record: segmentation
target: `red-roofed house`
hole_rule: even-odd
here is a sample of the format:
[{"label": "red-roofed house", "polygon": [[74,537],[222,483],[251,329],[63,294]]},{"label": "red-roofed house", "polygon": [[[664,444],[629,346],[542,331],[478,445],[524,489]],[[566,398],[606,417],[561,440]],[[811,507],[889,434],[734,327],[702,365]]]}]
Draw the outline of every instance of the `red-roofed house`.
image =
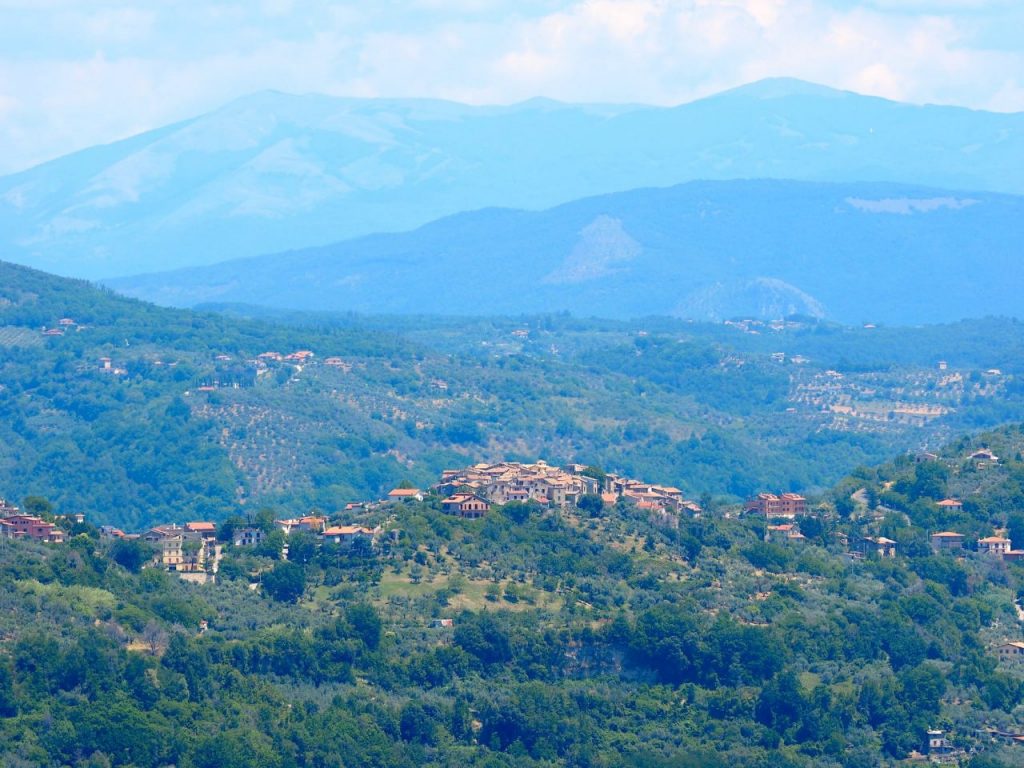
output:
[{"label": "red-roofed house", "polygon": [[389,492],[388,498],[393,501],[423,501],[423,496],[422,490],[417,489],[396,488]]},{"label": "red-roofed house", "polygon": [[213,522],[197,521],[195,522],[186,522],[184,528],[189,532],[197,534],[203,539],[207,541],[211,541],[216,539],[216,526]]},{"label": "red-roofed house", "polygon": [[370,529],[363,526],[351,525],[346,525],[342,526],[334,526],[326,528],[322,535],[323,541],[341,545],[350,545],[361,539],[367,540],[372,542],[381,529]]}]

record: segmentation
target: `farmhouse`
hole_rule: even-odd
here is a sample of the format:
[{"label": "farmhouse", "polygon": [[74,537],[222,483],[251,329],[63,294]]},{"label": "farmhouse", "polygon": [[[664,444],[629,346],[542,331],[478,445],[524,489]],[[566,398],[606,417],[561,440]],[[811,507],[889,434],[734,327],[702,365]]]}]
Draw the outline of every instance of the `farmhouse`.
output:
[{"label": "farmhouse", "polygon": [[456,493],[442,501],[442,508],[445,513],[456,514],[468,519],[474,519],[482,517],[490,508],[490,503],[478,495],[471,493]]},{"label": "farmhouse", "polygon": [[996,649],[998,659],[1002,662],[1019,662],[1024,661],[1024,642],[1014,641],[1010,641],[999,645]]},{"label": "farmhouse", "polygon": [[1001,557],[1011,550],[1011,543],[1010,539],[999,536],[992,536],[978,540],[978,550],[980,554],[992,555]]},{"label": "farmhouse", "polygon": [[343,526],[334,526],[326,528],[321,535],[324,542],[342,545],[349,546],[360,540],[367,541],[372,544],[381,528],[371,529],[362,526],[352,525],[345,525]]},{"label": "farmhouse", "polygon": [[933,551],[937,553],[941,552],[962,551],[965,535],[956,532],[946,531],[932,534],[930,538]]},{"label": "farmhouse", "polygon": [[860,546],[861,551],[865,554],[869,554],[873,553],[883,558],[891,558],[896,556],[896,550],[897,544],[895,541],[885,537],[880,536],[878,537],[865,537],[861,539]]},{"label": "farmhouse", "polygon": [[420,489],[410,488],[395,488],[389,492],[388,499],[392,501],[401,501],[405,502],[414,501],[423,501],[423,493]]},{"label": "farmhouse", "polygon": [[236,528],[233,533],[232,542],[235,547],[242,547],[257,546],[262,543],[265,538],[265,533],[261,528],[248,526],[246,527]]}]

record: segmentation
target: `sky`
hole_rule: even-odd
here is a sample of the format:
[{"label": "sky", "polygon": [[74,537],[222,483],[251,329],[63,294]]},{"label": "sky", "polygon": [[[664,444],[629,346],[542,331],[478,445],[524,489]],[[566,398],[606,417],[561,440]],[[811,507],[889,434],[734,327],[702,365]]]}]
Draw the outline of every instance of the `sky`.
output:
[{"label": "sky", "polygon": [[1000,111],[1024,111],[1024,2],[1020,0],[364,0],[355,3],[318,0],[145,0],[0,0],[0,175],[14,172],[78,149],[115,140],[212,110],[239,96],[264,89],[368,97],[436,97],[471,103],[512,103],[538,96],[578,102],[639,102],[671,106],[769,76],[786,76],[913,103],[937,103]]}]

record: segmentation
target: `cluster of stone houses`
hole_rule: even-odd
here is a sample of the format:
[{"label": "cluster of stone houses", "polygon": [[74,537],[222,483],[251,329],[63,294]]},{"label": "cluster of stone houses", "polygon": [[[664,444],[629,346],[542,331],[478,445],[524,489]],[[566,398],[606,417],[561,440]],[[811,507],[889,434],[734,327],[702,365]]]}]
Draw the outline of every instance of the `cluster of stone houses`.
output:
[{"label": "cluster of stone houses", "polygon": [[[186,580],[204,582],[214,577],[218,570],[223,546],[218,542],[216,524],[204,521],[192,521],[182,525],[170,524],[155,526],[140,534],[128,534],[111,526],[101,526],[101,537],[112,539],[141,539],[156,549],[152,565],[177,574]],[[327,517],[315,516],[275,520],[275,524],[286,536],[298,532],[306,532],[315,535],[324,543],[347,545],[363,539],[372,545],[381,531],[379,527],[372,529],[355,525],[328,526]],[[252,525],[235,528],[231,541],[235,547],[254,547],[264,542],[267,533],[261,528]]]},{"label": "cluster of stone houses", "polygon": [[87,326],[77,323],[73,318],[63,317],[58,320],[56,326],[50,327],[44,325],[41,329],[41,334],[46,337],[63,336],[72,330],[79,331],[85,330]]},{"label": "cluster of stone houses", "polygon": [[[1009,561],[1024,560],[1024,550],[1014,550],[1010,539],[1000,534],[981,538],[976,541],[976,548],[979,555],[989,556]],[[930,546],[936,554],[944,553],[959,554],[965,551],[966,536],[960,532],[946,530],[930,534]],[[897,542],[884,537],[862,537],[859,549],[862,553],[876,552],[880,557],[895,557],[897,553]],[[957,499],[948,498],[937,502],[937,506],[948,511],[956,512],[962,510],[963,502]]]},{"label": "cluster of stone houses", "polygon": [[316,355],[310,350],[299,350],[293,352],[284,354],[273,351],[268,351],[257,355],[255,360],[266,362],[285,362],[301,364],[307,362]]},{"label": "cluster of stone houses", "polygon": [[[994,535],[976,540],[978,554],[990,556],[1009,561],[1015,561],[1024,560],[1024,550],[1013,549],[1011,540],[1004,536]],[[942,531],[931,535],[931,547],[937,553],[945,552],[956,553],[963,551],[966,537],[960,533],[952,531]]]},{"label": "cluster of stone houses", "polygon": [[521,502],[534,501],[547,506],[566,507],[574,505],[584,494],[600,492],[600,483],[597,479],[569,472],[540,460],[533,464],[514,462],[502,462],[495,464],[477,464],[460,470],[445,470],[442,474],[440,483],[435,487],[443,494],[452,494],[457,492],[470,493],[491,503],[501,505],[516,501]]},{"label": "cluster of stone houses", "polygon": [[[575,506],[584,495],[600,495],[603,503],[610,505],[621,499],[633,502],[638,508],[667,513],[700,513],[699,505],[685,499],[679,489],[608,474],[602,480],[585,474],[587,467],[582,465],[554,466],[541,460],[531,464],[507,461],[494,464],[481,463],[461,469],[444,471],[435,490],[443,496],[442,507],[444,511],[468,518],[477,518],[486,514],[492,504],[504,505],[513,502],[533,502],[552,507],[567,508]],[[403,489],[397,489],[388,496],[395,501]],[[418,491],[412,490],[405,493],[423,495]]]},{"label": "cluster of stone houses", "polygon": [[[344,545],[349,545],[361,540],[373,543],[382,530],[379,526],[373,529],[357,525],[342,525],[330,526],[327,518],[322,516],[306,516],[301,518],[296,518],[276,520],[275,523],[287,536],[295,532],[305,532],[318,536],[323,542]],[[244,544],[237,541],[238,537],[236,531],[236,545],[243,546]]]},{"label": "cluster of stone houses", "polygon": [[214,523],[206,521],[192,521],[183,525],[169,524],[155,526],[140,534],[130,534],[111,526],[102,526],[100,530],[101,536],[108,539],[142,540],[156,549],[152,564],[180,575],[187,580],[204,582],[216,575],[221,557],[221,546],[217,541],[217,529]]},{"label": "cluster of stone houses", "polygon": [[[670,486],[651,484],[644,481],[627,478],[612,474],[606,474],[602,490],[602,500],[607,504],[613,504],[620,498],[633,502],[638,508],[658,512],[688,513],[698,517],[702,513],[701,507],[696,502],[686,499],[680,489]],[[580,465],[572,465],[569,469],[577,473],[587,469]]]}]

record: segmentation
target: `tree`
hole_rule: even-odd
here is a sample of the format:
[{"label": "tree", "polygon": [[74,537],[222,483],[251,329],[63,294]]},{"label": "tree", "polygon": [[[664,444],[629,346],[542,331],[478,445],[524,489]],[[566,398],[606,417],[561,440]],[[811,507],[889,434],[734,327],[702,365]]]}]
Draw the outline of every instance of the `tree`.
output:
[{"label": "tree", "polygon": [[588,493],[581,496],[577,502],[577,506],[591,517],[597,517],[601,515],[604,505],[602,498],[599,494]]},{"label": "tree", "polygon": [[223,521],[217,530],[217,540],[223,542],[229,543],[233,541],[236,530],[245,526],[245,520],[239,516],[233,515]]},{"label": "tree", "polygon": [[302,596],[306,585],[306,577],[304,569],[295,563],[288,561],[284,561],[276,564],[273,569],[263,575],[263,588],[272,598],[280,602],[295,602]]},{"label": "tree", "polygon": [[371,604],[359,603],[348,607],[345,612],[346,619],[356,636],[360,638],[369,649],[376,650],[379,646],[382,633],[382,622],[377,612]]},{"label": "tree", "polygon": [[276,512],[272,508],[266,507],[262,507],[257,512],[253,521],[253,525],[261,529],[264,533],[269,534],[276,530],[279,530],[275,522],[276,516]]},{"label": "tree", "polygon": [[1009,516],[1007,528],[1008,530],[1008,536],[1015,546],[1019,547],[1024,546],[1024,514],[1018,512],[1014,512]]},{"label": "tree", "polygon": [[264,539],[261,543],[254,547],[254,554],[265,557],[269,557],[273,559],[279,559],[286,542],[286,537],[283,531],[279,528],[275,528],[267,533]]},{"label": "tree", "polygon": [[141,636],[151,655],[156,656],[166,649],[169,638],[167,633],[156,621],[151,621],[146,624]]},{"label": "tree", "polygon": [[318,543],[316,538],[311,532],[299,531],[292,534],[288,537],[288,557],[289,561],[302,565],[309,564],[316,556]]},{"label": "tree", "polygon": [[117,563],[126,569],[137,574],[142,568],[154,556],[154,550],[146,543],[140,539],[120,539],[113,544],[110,551],[111,558]]}]

